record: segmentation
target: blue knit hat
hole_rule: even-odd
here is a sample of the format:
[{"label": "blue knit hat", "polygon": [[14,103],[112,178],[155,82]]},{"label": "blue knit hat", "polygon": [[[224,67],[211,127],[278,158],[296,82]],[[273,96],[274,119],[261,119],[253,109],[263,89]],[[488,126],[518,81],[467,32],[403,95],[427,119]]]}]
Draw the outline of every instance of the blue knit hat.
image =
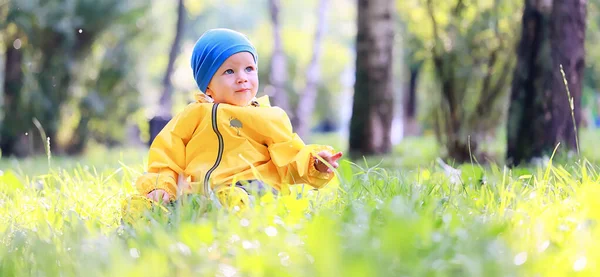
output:
[{"label": "blue knit hat", "polygon": [[247,37],[240,33],[229,29],[220,28],[208,30],[199,38],[194,47],[191,59],[191,65],[196,82],[200,90],[204,93],[214,74],[227,58],[239,52],[248,52],[253,55],[255,63],[257,63],[257,55],[256,50]]}]

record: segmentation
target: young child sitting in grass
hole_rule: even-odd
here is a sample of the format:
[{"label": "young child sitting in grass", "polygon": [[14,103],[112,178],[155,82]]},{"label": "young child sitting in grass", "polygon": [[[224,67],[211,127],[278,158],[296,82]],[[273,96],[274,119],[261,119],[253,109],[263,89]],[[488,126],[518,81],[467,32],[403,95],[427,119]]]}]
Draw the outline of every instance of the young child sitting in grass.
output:
[{"label": "young child sitting in grass", "polygon": [[177,199],[180,195],[196,193],[208,196],[212,192],[224,207],[247,207],[249,189],[268,188],[276,193],[287,190],[287,185],[306,184],[318,189],[327,184],[334,176],[331,168],[337,168],[342,152],[336,152],[329,146],[307,145],[294,133],[288,115],[281,109],[270,105],[267,97],[255,98],[259,86],[256,49],[243,34],[227,29],[212,29],[203,34],[194,46],[191,61],[194,77],[201,92],[196,94],[196,102],[189,105],[169,122],[152,143],[149,153],[148,172],[137,180],[136,185],[138,192],[154,201],[167,202]]}]

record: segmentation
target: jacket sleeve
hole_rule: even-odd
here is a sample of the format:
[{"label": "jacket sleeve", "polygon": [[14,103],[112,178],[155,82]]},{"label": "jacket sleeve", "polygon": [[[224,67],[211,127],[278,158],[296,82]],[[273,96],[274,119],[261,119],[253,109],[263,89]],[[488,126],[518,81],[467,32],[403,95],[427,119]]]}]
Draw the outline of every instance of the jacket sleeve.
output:
[{"label": "jacket sleeve", "polygon": [[184,172],[186,165],[186,146],[195,130],[202,118],[200,108],[195,104],[191,104],[179,114],[172,119],[159,133],[151,145],[149,152],[147,173],[139,177],[136,182],[136,188],[140,194],[145,195],[156,189],[162,189],[168,192],[171,199],[175,199],[177,195],[177,182],[179,175]]},{"label": "jacket sleeve", "polygon": [[328,151],[334,155],[334,150],[331,146],[317,145],[306,145],[298,135],[292,131],[292,126],[288,116],[283,110],[276,108],[280,111],[281,115],[275,119],[269,131],[271,132],[270,137],[271,141],[267,142],[268,149],[272,160],[276,167],[283,183],[290,184],[299,184],[304,183],[310,185],[315,188],[320,188],[324,186],[334,177],[334,173],[324,173],[317,170],[314,165],[318,153],[322,151]]}]

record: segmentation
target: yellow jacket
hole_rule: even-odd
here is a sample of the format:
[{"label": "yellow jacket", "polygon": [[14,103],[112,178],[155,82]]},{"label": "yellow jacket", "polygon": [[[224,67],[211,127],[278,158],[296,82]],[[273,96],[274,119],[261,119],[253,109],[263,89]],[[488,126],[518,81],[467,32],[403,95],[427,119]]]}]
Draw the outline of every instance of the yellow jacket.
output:
[{"label": "yellow jacket", "polygon": [[307,145],[293,132],[289,118],[283,110],[277,107],[271,107],[267,96],[254,100],[251,105],[243,107],[224,104],[213,104],[212,99],[201,93],[196,93],[196,102],[189,105],[169,122],[154,140],[150,148],[147,173],[138,178],[135,185],[141,195],[145,195],[155,189],[163,189],[169,193],[172,199],[183,193],[205,193],[219,185],[230,185],[242,180],[260,180],[278,190],[286,189],[288,184],[308,184],[315,188],[323,187],[333,178],[334,174],[319,172],[314,166],[315,157],[317,153],[324,150],[334,153],[332,147],[319,145]]}]

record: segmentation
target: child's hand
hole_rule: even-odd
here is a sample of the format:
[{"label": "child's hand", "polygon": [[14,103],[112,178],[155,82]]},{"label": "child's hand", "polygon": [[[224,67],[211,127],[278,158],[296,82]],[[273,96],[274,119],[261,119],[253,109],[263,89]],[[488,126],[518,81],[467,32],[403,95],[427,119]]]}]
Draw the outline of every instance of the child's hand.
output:
[{"label": "child's hand", "polygon": [[[333,155],[330,152],[326,151],[322,151],[317,154],[324,160],[328,163],[334,168],[338,168],[339,166],[338,162],[337,161],[343,156],[342,152],[339,152]],[[324,163],[320,160],[319,159],[315,159],[315,168],[319,171],[325,173],[331,173],[332,171],[328,166],[328,165]]]},{"label": "child's hand", "polygon": [[161,189],[156,189],[147,194],[147,197],[154,201],[159,202],[162,200],[162,203],[168,203],[169,201],[170,196],[169,195],[165,190]]}]

